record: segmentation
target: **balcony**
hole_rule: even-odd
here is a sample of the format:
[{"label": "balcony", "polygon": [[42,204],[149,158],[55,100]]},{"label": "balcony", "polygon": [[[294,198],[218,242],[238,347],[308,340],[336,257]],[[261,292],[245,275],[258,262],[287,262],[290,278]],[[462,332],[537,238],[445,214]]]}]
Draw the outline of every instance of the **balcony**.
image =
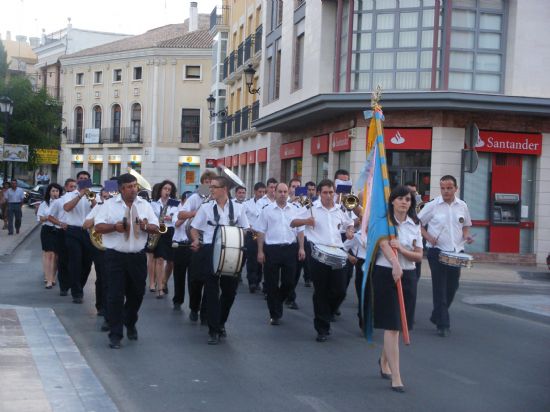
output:
[{"label": "balcony", "polygon": [[229,137],[233,135],[233,120],[232,116],[228,116],[225,123],[226,129],[225,137]]},{"label": "balcony", "polygon": [[229,20],[229,14],[230,6],[222,6],[219,9],[217,5],[210,14],[210,25],[209,30],[212,35],[215,35],[219,31],[228,30],[229,28],[228,24]]},{"label": "balcony", "polygon": [[138,129],[129,127],[124,128],[104,128],[100,129],[99,138],[98,140],[94,139],[90,139],[86,140],[84,136],[84,129],[73,129],[67,130],[67,144],[143,144],[142,134],[143,136],[143,128]]},{"label": "balcony", "polygon": [[261,52],[262,46],[262,25],[260,25],[256,30],[255,34],[254,43],[254,52],[255,54]]},{"label": "balcony", "polygon": [[249,119],[250,107],[246,106],[241,109],[241,130],[242,132],[246,131],[250,129],[250,123]]},{"label": "balcony", "polygon": [[223,68],[223,80],[227,79],[228,75],[229,65],[229,59],[227,56],[224,61]]},{"label": "balcony", "polygon": [[254,102],[251,107],[252,116],[251,118],[252,122],[253,122],[259,118],[259,100],[258,100]]},{"label": "balcony", "polygon": [[254,39],[255,35],[252,35],[248,36],[244,43],[244,62],[246,63],[252,56],[252,52],[254,43]]},{"label": "balcony", "polygon": [[228,75],[231,76],[235,71],[235,51],[232,51],[229,56],[229,70]]},{"label": "balcony", "polygon": [[241,111],[236,111],[233,116],[234,132],[234,134],[237,134],[241,132]]},{"label": "balcony", "polygon": [[239,46],[238,45],[237,56],[237,68],[239,68],[243,65],[244,47],[244,42],[241,42]]}]

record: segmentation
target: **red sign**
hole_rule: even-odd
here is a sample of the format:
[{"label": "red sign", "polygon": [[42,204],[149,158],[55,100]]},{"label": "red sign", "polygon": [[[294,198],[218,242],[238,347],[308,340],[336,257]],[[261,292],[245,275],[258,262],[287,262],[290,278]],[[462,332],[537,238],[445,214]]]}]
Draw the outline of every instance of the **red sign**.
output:
[{"label": "red sign", "polygon": [[267,148],[263,148],[258,150],[258,163],[263,163],[267,162]]},{"label": "red sign", "polygon": [[221,159],[217,159],[216,164],[217,162],[217,166],[224,166],[225,160],[224,158],[219,158]]},{"label": "red sign", "polygon": [[246,165],[247,163],[247,153],[245,152],[246,153],[241,153],[239,156],[239,164],[242,165]]},{"label": "red sign", "polygon": [[232,166],[234,167],[239,165],[239,155],[233,155],[232,158]]},{"label": "red sign", "polygon": [[431,150],[432,146],[432,129],[430,128],[417,129],[411,128],[384,128],[384,142],[386,150]]},{"label": "red sign", "polygon": [[478,140],[475,148],[478,152],[509,153],[528,155],[541,155],[542,151],[542,134],[513,133],[486,131],[480,131]]},{"label": "red sign", "polygon": [[225,158],[225,166],[228,167],[232,167],[232,158],[233,157],[229,156]]},{"label": "red sign", "polygon": [[332,136],[332,142],[331,146],[333,152],[340,151],[344,151],[351,150],[351,140],[349,136],[349,130],[343,130],[345,131],[334,132]]},{"label": "red sign", "polygon": [[256,151],[251,151],[247,153],[247,160],[248,164],[252,164],[256,163]]},{"label": "red sign", "polygon": [[328,135],[315,136],[311,138],[311,154],[314,155],[328,153],[329,149],[329,135],[327,134]]},{"label": "red sign", "polygon": [[215,159],[206,159],[206,167],[209,168],[215,168],[217,164],[218,161]]},{"label": "red sign", "polygon": [[301,158],[302,156],[303,141],[297,141],[281,145],[280,151],[280,155],[281,159]]}]

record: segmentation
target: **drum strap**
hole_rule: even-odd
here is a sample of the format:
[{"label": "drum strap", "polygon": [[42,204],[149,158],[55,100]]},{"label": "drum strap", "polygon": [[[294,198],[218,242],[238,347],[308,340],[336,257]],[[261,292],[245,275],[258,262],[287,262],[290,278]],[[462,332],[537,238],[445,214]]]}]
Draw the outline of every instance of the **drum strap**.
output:
[{"label": "drum strap", "polygon": [[[234,217],[234,212],[233,203],[230,198],[229,200],[228,198],[229,206],[229,225],[234,227],[236,223]],[[215,222],[215,224],[213,224],[210,220],[208,223],[209,225],[214,226],[218,226],[219,224],[220,216],[218,211],[217,204],[214,204],[213,210]]]}]

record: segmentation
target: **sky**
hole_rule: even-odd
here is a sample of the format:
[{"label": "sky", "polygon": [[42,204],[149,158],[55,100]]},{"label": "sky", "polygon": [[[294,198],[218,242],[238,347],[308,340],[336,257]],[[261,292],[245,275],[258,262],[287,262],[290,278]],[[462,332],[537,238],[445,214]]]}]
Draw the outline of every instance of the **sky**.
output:
[{"label": "sky", "polygon": [[[68,17],[70,17],[73,28],[129,34],[140,34],[150,29],[173,23],[181,23],[189,16],[190,0],[95,0],[91,1],[79,0],[0,0],[0,34],[2,39],[6,39],[6,31],[10,31],[12,40],[18,35],[23,35],[29,37],[40,37],[43,28],[49,33],[57,31],[66,27]],[[221,0],[197,0],[199,13],[210,13],[215,5],[221,5]]]}]

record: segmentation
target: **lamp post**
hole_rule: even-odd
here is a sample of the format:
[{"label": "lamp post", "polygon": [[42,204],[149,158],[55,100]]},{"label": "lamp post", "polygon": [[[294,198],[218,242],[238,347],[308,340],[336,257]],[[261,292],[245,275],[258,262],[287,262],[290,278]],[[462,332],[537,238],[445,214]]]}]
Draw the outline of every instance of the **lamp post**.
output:
[{"label": "lamp post", "polygon": [[248,92],[253,95],[255,94],[259,94],[260,88],[256,89],[252,88],[256,71],[253,67],[252,64],[248,64],[247,68],[243,70],[245,77],[246,84],[248,88]]},{"label": "lamp post", "polygon": [[[4,96],[0,96],[0,113],[4,113],[5,119],[5,129],[4,144],[8,143],[9,137],[9,118],[13,112],[13,101],[8,97]],[[7,181],[8,177],[8,163],[7,159],[4,163],[4,181]]]},{"label": "lamp post", "polygon": [[215,103],[216,99],[215,98],[211,93],[207,99],[206,99],[208,107],[210,119],[217,117],[219,117],[223,120],[227,115],[227,107],[217,112],[214,112],[215,108]]}]

